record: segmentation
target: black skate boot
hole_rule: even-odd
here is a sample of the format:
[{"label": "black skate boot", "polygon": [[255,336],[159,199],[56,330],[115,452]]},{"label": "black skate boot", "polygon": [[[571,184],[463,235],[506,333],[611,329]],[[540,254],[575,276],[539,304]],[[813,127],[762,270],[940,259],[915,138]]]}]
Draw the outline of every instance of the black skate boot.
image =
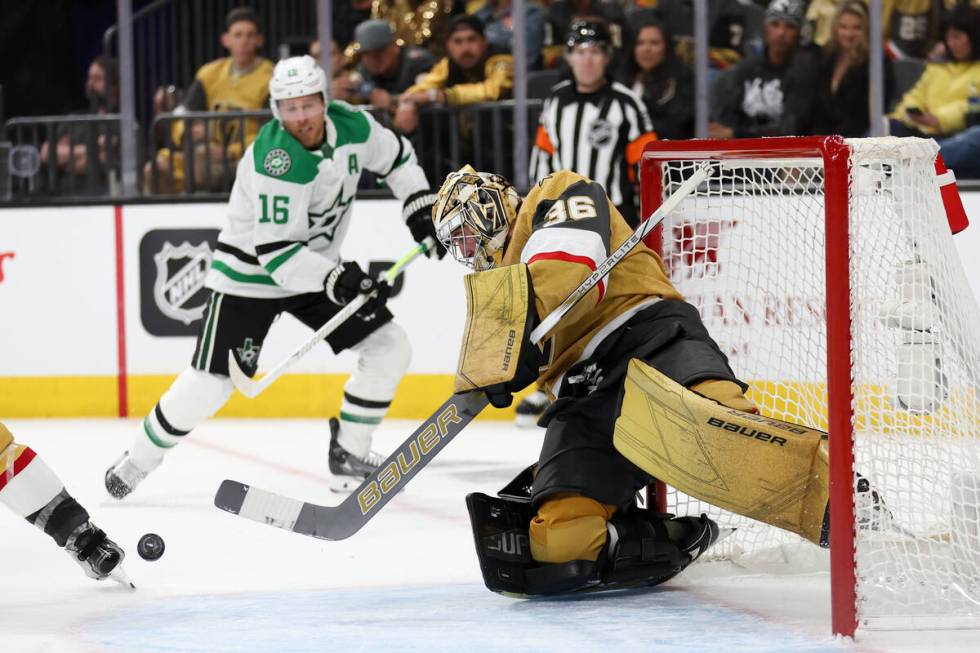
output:
[{"label": "black skate boot", "polygon": [[125,556],[124,551],[114,542],[108,538],[104,532],[89,521],[77,528],[69,537],[65,545],[65,549],[89,577],[98,580],[110,578],[128,587],[134,587],[122,568],[121,564]]},{"label": "black skate boot", "polygon": [[515,423],[518,427],[525,428],[535,427],[539,419],[545,410],[551,403],[544,391],[537,390],[521,400],[516,409]]},{"label": "black skate boot", "polygon": [[380,456],[370,451],[365,458],[360,457],[346,450],[338,441],[340,425],[338,418],[330,418],[329,425],[331,434],[328,458],[328,464],[331,475],[331,490],[340,493],[348,493],[354,490],[369,476],[375,472],[383,460]]}]

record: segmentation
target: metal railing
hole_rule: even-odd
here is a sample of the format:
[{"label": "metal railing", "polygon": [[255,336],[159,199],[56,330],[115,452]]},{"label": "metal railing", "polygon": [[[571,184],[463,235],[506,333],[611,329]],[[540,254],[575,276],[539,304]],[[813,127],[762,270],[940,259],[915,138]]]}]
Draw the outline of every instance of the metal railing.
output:
[{"label": "metal railing", "polygon": [[[514,156],[516,141],[514,114],[515,101],[504,101],[453,107],[428,107],[420,112],[419,127],[411,137],[418,157],[432,186],[438,185],[447,175],[468,163],[478,170],[489,170],[515,180],[515,167]],[[543,103],[543,100],[527,100],[527,138],[524,143],[532,143]],[[530,152],[528,148],[524,158],[529,158]]]},{"label": "metal railing", "polygon": [[114,197],[119,196],[120,148],[120,116],[115,114],[72,116],[50,116],[10,119],[4,126],[4,140],[11,143],[6,167],[9,177],[5,187],[10,200],[47,197],[73,198]]},{"label": "metal railing", "polygon": [[[63,202],[69,200],[107,201],[123,199],[196,200],[224,201],[233,183],[238,162],[259,129],[271,116],[270,110],[243,112],[198,112],[166,113],[156,116],[146,137],[141,139],[142,155],[138,157],[139,192],[134,196],[121,193],[120,118],[117,114],[81,116],[76,115],[10,119],[6,124],[0,139],[0,202]],[[437,187],[447,174],[467,163],[480,170],[494,171],[513,180],[515,154],[528,158],[529,152],[516,153],[513,113],[515,102],[509,101],[448,108],[427,108],[421,111],[419,127],[410,137],[430,184]],[[389,196],[389,190],[367,171],[361,178],[359,196]],[[530,132],[536,127],[542,104],[540,100],[527,101],[527,125]],[[960,190],[980,190],[980,180],[959,179]],[[390,116],[383,111],[367,107],[383,125],[390,123]],[[525,142],[534,142],[530,133]]]},{"label": "metal railing", "polygon": [[[139,46],[134,51],[136,115],[142,125],[148,125],[153,114],[153,97],[157,88],[173,85],[183,88],[189,87],[200,65],[227,55],[220,43],[220,35],[225,29],[224,21],[228,11],[244,4],[241,0],[156,0],[132,14],[133,41]],[[246,4],[253,9],[263,26],[264,45],[259,53],[274,61],[280,57],[280,46],[287,44],[307,43],[316,37],[316,0],[251,0]],[[114,25],[103,34],[103,54],[116,57],[118,50],[118,26]]]},{"label": "metal railing", "polygon": [[270,110],[253,111],[201,112],[162,113],[155,116],[151,124],[147,161],[143,170],[144,193],[154,195],[198,195],[213,194],[223,197],[231,190],[238,162],[262,125],[273,117]]}]

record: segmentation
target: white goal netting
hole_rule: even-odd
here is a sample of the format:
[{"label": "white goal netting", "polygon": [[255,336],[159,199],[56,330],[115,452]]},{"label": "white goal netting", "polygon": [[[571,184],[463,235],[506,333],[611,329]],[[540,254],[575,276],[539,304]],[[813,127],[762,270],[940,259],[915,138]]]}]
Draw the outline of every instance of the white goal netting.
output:
[{"label": "white goal netting", "polygon": [[[848,187],[850,308],[852,321],[851,364],[855,468],[880,495],[892,516],[881,525],[867,502],[857,501],[855,528],[858,618],[863,627],[908,627],[980,624],[980,423],[980,311],[958,259],[934,172],[935,144],[927,139],[851,139]],[[827,430],[827,358],[825,226],[825,171],[821,158],[736,158],[714,161],[714,175],[663,221],[663,254],[673,282],[697,308],[739,377],[752,385],[752,397],[766,415]],[[819,550],[795,535],[731,514],[671,491],[668,510],[685,515],[705,511],[738,530],[718,546],[715,555],[737,562],[797,560]],[[701,160],[673,160],[661,152],[663,196],[669,195]]]}]

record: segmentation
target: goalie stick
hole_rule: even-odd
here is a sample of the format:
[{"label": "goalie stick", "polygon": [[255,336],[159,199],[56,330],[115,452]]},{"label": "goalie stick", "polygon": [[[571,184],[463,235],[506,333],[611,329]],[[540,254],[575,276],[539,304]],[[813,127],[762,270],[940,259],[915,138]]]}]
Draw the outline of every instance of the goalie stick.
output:
[{"label": "goalie stick", "polygon": [[[274,367],[259,380],[253,380],[240,368],[232,350],[228,350],[228,364],[230,376],[236,388],[246,397],[253,398],[262,392],[274,382],[296,361],[304,356],[320,342],[359,310],[369,299],[375,295],[376,291],[366,295],[360,295],[350,302],[346,306],[312,334],[306,341],[285,359]],[[414,247],[397,261],[378,278],[391,285],[404,268],[418,257],[434,249],[435,244],[430,236]]]},{"label": "goalie stick", "polygon": [[[215,496],[214,504],[218,508],[245,518],[320,539],[339,540],[348,538],[359,530],[490,403],[484,391],[475,391],[451,396],[426,420],[349,496],[337,506],[324,506],[280,495],[233,480],[223,480]],[[690,177],[618,248],[597,267],[531,334],[532,343],[537,344],[582,297],[617,264],[688,195],[711,174],[710,162],[696,168]]]}]

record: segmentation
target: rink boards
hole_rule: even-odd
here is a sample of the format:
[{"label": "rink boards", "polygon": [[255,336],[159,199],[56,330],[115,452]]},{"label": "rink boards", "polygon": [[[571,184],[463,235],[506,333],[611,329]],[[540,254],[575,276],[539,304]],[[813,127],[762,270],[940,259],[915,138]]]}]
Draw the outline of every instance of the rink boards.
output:
[{"label": "rink boards", "polygon": [[[0,218],[0,416],[23,417],[145,415],[176,374],[188,364],[204,302],[203,280],[216,234],[224,221],[225,204],[196,203],[5,209]],[[427,416],[450,393],[465,313],[465,301],[461,281],[466,269],[452,262],[423,260],[411,265],[390,304],[398,322],[408,331],[414,350],[413,361],[391,409],[394,417],[417,419]],[[337,411],[344,381],[355,360],[349,353],[334,357],[326,346],[317,348],[262,396],[250,401],[237,394],[219,415],[230,416],[322,416]],[[396,201],[376,200],[355,202],[353,220],[344,247],[345,255],[378,272],[413,246]],[[260,371],[277,363],[309,334],[305,328],[287,316],[274,323],[260,356]],[[965,253],[980,251],[980,229],[975,226],[954,239],[976,294],[980,283],[980,262]],[[963,194],[967,212],[980,222],[980,194]],[[508,410],[489,415],[506,419]]]}]

